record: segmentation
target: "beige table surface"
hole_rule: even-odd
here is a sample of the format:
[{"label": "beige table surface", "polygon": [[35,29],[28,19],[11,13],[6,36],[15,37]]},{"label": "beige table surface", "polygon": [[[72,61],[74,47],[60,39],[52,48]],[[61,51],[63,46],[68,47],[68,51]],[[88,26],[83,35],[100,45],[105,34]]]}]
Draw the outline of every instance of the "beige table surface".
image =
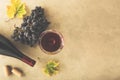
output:
[{"label": "beige table surface", "polygon": [[[39,6],[40,5],[45,8],[45,11],[48,18],[51,23],[52,24],[48,27],[51,29],[55,29],[59,31],[63,34],[64,38],[64,41],[65,45],[62,51],[58,54],[52,56],[44,54],[39,48],[39,46],[32,48],[29,47],[13,41],[10,37],[14,29],[14,23],[18,26],[22,23],[22,19],[15,19],[8,21],[10,22],[4,22],[7,20],[6,11],[6,6],[11,2],[8,0],[1,0],[0,3],[0,33],[2,34],[11,40],[13,44],[28,56],[31,57],[37,61],[36,65],[33,67],[31,67],[18,60],[14,58],[4,56],[0,56],[0,80],[120,80],[120,0],[23,0],[21,1],[25,2],[29,10],[28,11],[35,8],[35,6]],[[56,75],[51,77],[48,77],[42,73],[42,69],[46,62],[51,59],[54,59],[59,61],[61,64],[60,70],[59,74]],[[3,70],[3,66],[7,64],[10,65],[14,67],[18,67],[22,69],[24,71],[25,75],[26,76],[20,77],[20,78],[14,75],[13,75],[9,77],[5,77]],[[36,58],[40,58],[39,60]]]}]

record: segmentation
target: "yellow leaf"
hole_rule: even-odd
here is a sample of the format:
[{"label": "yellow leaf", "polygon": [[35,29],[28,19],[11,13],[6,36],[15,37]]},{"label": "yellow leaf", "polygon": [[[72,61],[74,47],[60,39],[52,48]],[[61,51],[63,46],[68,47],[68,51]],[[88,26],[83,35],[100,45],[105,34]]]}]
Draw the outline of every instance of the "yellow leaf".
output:
[{"label": "yellow leaf", "polygon": [[48,63],[48,64],[53,63],[54,65],[54,67],[56,67],[60,65],[60,63],[53,60],[50,60]]},{"label": "yellow leaf", "polygon": [[16,13],[16,17],[21,18],[23,18],[23,14],[24,16],[26,14],[25,5],[26,4],[21,4],[18,8]]},{"label": "yellow leaf", "polygon": [[22,1],[18,0],[11,0],[11,5],[7,7],[7,14],[9,18],[14,18],[15,17],[19,18],[23,18],[23,17],[26,13],[25,6],[26,5],[20,2]]},{"label": "yellow leaf", "polygon": [[20,4],[22,2],[19,0],[11,0],[11,4],[14,4],[16,6]]},{"label": "yellow leaf", "polygon": [[44,69],[45,70],[43,70],[46,75],[51,76],[58,73],[59,69],[59,62],[53,60],[49,60],[51,61],[48,61]]},{"label": "yellow leaf", "polygon": [[7,6],[7,14],[9,18],[14,18],[14,13],[15,15],[16,10],[14,6]]}]

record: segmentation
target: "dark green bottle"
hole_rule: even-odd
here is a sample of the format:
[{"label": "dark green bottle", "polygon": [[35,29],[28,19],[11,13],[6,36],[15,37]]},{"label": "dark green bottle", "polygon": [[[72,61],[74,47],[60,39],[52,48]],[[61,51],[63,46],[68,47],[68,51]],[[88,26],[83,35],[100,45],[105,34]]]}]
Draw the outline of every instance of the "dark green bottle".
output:
[{"label": "dark green bottle", "polygon": [[32,59],[28,57],[18,50],[10,41],[0,34],[0,54],[3,55],[4,55],[16,58],[26,63],[31,66],[34,66],[36,62]]}]

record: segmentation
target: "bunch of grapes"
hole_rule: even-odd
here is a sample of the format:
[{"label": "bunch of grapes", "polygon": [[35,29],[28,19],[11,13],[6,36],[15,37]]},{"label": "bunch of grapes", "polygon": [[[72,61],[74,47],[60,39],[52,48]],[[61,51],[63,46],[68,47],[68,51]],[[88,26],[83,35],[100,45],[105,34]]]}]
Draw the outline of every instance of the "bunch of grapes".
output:
[{"label": "bunch of grapes", "polygon": [[32,9],[32,12],[30,16],[25,16],[27,17],[23,18],[23,22],[20,27],[16,27],[12,35],[12,37],[15,41],[19,41],[24,44],[31,45],[29,46],[34,46],[38,41],[40,35],[45,29],[46,31],[47,26],[48,28],[49,23],[46,18],[44,14],[44,9],[40,7],[36,7],[33,11]]}]

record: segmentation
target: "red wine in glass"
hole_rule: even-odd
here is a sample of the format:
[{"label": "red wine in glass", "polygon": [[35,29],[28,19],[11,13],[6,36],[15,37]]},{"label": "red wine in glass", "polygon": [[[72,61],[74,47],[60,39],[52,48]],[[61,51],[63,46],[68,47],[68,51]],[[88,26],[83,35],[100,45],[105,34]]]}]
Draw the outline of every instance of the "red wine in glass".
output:
[{"label": "red wine in glass", "polygon": [[59,52],[63,47],[63,38],[62,34],[54,30],[49,30],[45,31],[41,34],[40,39],[40,43],[39,41],[40,47],[45,53],[50,54],[54,54]]}]

